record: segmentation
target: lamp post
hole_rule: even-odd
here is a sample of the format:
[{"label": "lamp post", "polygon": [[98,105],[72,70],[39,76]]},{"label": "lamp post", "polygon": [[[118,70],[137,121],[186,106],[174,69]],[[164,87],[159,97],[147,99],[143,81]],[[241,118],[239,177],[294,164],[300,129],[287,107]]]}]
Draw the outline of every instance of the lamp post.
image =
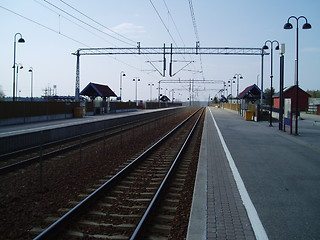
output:
[{"label": "lamp post", "polygon": [[148,86],[150,86],[150,103],[152,100],[152,86],[154,86],[154,84],[153,83],[149,83]]},{"label": "lamp post", "polygon": [[18,39],[18,43],[25,43],[25,40],[23,39],[21,34],[20,33],[16,33],[14,36],[14,52],[13,67],[12,66],[13,70],[13,101],[15,101],[16,93],[16,74],[15,76],[16,72],[15,70],[16,66],[16,41],[17,43],[16,38],[17,34],[18,35],[21,37]]},{"label": "lamp post", "polygon": [[173,104],[174,98],[174,93],[175,93],[174,89],[173,89],[168,92],[170,93],[171,91],[172,95],[172,99],[171,101]]},{"label": "lamp post", "polygon": [[23,66],[20,62],[19,64],[15,64],[16,70],[16,84],[15,88],[16,86],[15,92],[15,96],[17,96],[18,90],[18,75],[19,69],[23,69]]},{"label": "lamp post", "polygon": [[265,50],[269,49],[268,45],[267,47],[267,43],[270,43],[271,47],[271,54],[270,61],[271,59],[270,74],[270,79],[271,83],[270,92],[270,108],[269,125],[271,128],[272,124],[272,115],[273,101],[272,97],[273,81],[273,44],[275,43],[277,44],[275,48],[275,50],[279,50],[279,42],[276,40],[272,40],[274,41],[267,40],[264,45],[263,48]]},{"label": "lamp post", "polygon": [[[237,79],[237,97],[236,95],[237,100],[237,104],[240,104],[239,103],[239,96],[238,98],[239,94],[239,78],[242,79],[243,79],[242,75],[240,73],[236,73],[233,78],[233,79]],[[238,105],[239,109],[239,115],[241,111],[241,107]]]},{"label": "lamp post", "polygon": [[243,79],[242,75],[238,73],[236,73],[233,78],[233,79],[237,79],[237,97],[238,99],[239,91],[239,78],[242,79]]},{"label": "lamp post", "polygon": [[224,94],[227,99],[228,93],[228,86],[227,82],[223,82],[224,84]]},{"label": "lamp post", "polygon": [[160,87],[160,83],[161,83],[159,80],[158,84],[159,82],[159,87],[156,88],[157,91],[158,89],[158,106],[160,109],[161,104],[160,101],[161,97],[161,93],[159,92],[163,89]]},{"label": "lamp post", "polygon": [[260,90],[261,88],[260,95],[260,116],[262,121],[263,111],[263,96],[264,98],[263,89],[263,85],[264,69],[264,57],[265,53],[263,47],[261,49],[261,86]]},{"label": "lamp post", "polygon": [[30,76],[31,88],[31,96],[30,94],[31,98],[31,101],[33,101],[33,69],[34,68],[30,67],[28,72],[32,73],[31,74]]},{"label": "lamp post", "polygon": [[120,75],[120,101],[122,101],[122,77],[125,76],[126,76],[123,70],[122,72],[121,70]]},{"label": "lamp post", "polygon": [[137,82],[141,80],[137,77],[136,77],[132,80],[136,82],[136,89],[135,96],[136,102],[136,106],[138,106],[138,99],[137,94],[138,90],[137,86],[139,86],[137,84],[139,83]]},{"label": "lamp post", "polygon": [[167,96],[167,92],[168,88],[165,88],[165,96]]},{"label": "lamp post", "polygon": [[296,85],[296,94],[295,113],[295,135],[298,135],[298,119],[299,115],[298,110],[299,112],[298,99],[299,86],[298,81],[298,46],[299,48],[298,41],[298,30],[299,25],[298,23],[300,19],[304,19],[305,20],[305,24],[302,27],[302,29],[311,29],[311,24],[309,24],[307,18],[303,16],[295,17],[297,16],[290,16],[287,21],[288,22],[284,25],[284,29],[292,29],[293,27],[293,25],[289,22],[291,18],[296,20],[296,56],[295,63],[296,70],[295,68],[296,77],[295,75]]},{"label": "lamp post", "polygon": [[229,82],[229,87],[231,87],[230,91],[231,93],[230,92],[231,96],[231,104],[232,102],[232,92],[233,94],[232,89],[232,83],[235,83],[235,81],[231,79],[229,79],[228,84]]},{"label": "lamp post", "polygon": [[[284,110],[283,112],[284,102],[283,92],[284,82],[284,61],[285,45],[286,44],[282,43],[280,49],[280,79],[279,77],[280,83],[280,102],[279,111],[280,109],[279,116],[279,130],[283,130],[283,118]],[[291,128],[292,130],[292,127]]]}]

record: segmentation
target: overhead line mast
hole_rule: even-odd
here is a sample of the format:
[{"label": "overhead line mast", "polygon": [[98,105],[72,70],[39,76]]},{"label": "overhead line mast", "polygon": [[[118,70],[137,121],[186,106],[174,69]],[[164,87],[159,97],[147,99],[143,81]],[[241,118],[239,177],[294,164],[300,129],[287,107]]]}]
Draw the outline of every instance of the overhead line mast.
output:
[{"label": "overhead line mast", "polygon": [[191,54],[200,55],[204,54],[209,55],[245,55],[260,56],[269,55],[261,48],[252,48],[230,47],[201,47],[197,42],[196,47],[172,47],[174,46],[167,47],[164,43],[164,47],[141,47],[140,42],[137,42],[137,47],[111,48],[79,48],[76,52],[72,54],[77,56],[76,77],[76,84],[75,95],[76,101],[79,101],[80,71],[80,56],[83,55],[126,55],[139,54],[137,55],[162,54],[163,56],[163,74],[159,71],[158,71],[164,78],[166,70],[166,56],[168,53],[171,57],[169,74],[170,72],[170,78],[172,75],[172,54]]},{"label": "overhead line mast", "polygon": [[117,47],[113,48],[80,48],[73,54],[76,55],[79,50],[79,55],[112,55],[139,54],[194,54],[198,55],[202,54],[206,54],[235,55],[263,55],[261,54],[268,55],[260,48],[252,48],[230,47],[171,47],[173,46],[167,47],[168,46],[160,47],[140,47],[140,43],[136,48],[132,47],[118,48]]}]

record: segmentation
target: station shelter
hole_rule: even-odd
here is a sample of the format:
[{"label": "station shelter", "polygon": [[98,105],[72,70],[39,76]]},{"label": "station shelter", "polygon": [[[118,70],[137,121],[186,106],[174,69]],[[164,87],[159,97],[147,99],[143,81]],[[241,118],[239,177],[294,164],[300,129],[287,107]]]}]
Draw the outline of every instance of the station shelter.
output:
[{"label": "station shelter", "polygon": [[91,103],[86,103],[86,111],[87,115],[96,114],[106,113],[110,111],[110,98],[113,97],[117,97],[117,96],[108,86],[90,82],[79,94],[83,96],[87,96],[91,99]]},{"label": "station shelter", "polygon": [[[259,87],[255,84],[252,85],[247,87],[238,95],[238,99],[240,99],[240,114],[249,120],[256,119],[258,115],[259,111],[258,107],[260,103],[261,97],[261,91]],[[265,98],[264,94],[262,93],[263,94],[263,98]]]}]

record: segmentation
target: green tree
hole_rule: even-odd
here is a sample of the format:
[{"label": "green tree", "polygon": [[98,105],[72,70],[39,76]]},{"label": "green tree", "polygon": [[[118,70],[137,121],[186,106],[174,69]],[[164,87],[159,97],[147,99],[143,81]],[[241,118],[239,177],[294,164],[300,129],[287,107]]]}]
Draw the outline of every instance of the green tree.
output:
[{"label": "green tree", "polygon": [[[272,100],[274,99],[270,98],[270,88],[266,88],[268,89],[265,89],[264,93],[265,95],[264,104],[266,105],[270,105]],[[272,96],[274,95],[275,91],[274,87],[273,89],[272,87]]]},{"label": "green tree", "polygon": [[307,90],[306,92],[311,95],[312,98],[320,98],[320,90]]},{"label": "green tree", "polygon": [[5,96],[5,95],[2,89],[2,87],[0,84],[0,102]]}]

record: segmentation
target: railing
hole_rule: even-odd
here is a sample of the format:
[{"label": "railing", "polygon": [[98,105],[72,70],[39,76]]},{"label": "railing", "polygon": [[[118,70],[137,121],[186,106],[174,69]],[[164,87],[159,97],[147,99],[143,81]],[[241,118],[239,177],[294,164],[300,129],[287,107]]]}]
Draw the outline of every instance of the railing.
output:
[{"label": "railing", "polygon": [[219,104],[211,104],[210,106],[218,107],[226,109],[229,109],[236,112],[241,113],[241,115],[245,116],[245,113],[242,111],[249,111],[253,112],[253,117],[259,116],[259,112],[258,105],[256,104],[248,104],[246,105],[246,109],[241,111],[240,112],[241,104],[233,103],[221,103]]},{"label": "railing", "polygon": [[22,102],[19,101],[15,102],[0,102],[0,119],[21,118],[33,117],[45,115],[69,114],[72,114],[75,107],[79,107],[79,102]]}]

